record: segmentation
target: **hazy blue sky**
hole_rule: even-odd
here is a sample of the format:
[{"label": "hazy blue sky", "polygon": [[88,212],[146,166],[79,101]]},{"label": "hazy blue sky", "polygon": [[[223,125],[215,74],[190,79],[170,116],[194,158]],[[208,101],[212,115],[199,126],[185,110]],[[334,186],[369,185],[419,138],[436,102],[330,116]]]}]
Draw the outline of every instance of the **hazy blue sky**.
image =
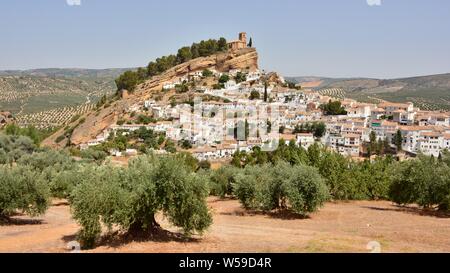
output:
[{"label": "hazy blue sky", "polygon": [[81,0],[81,6],[69,6],[66,0],[1,0],[0,5],[0,69],[22,69],[52,67],[102,68],[143,66],[156,57],[176,52],[178,48],[199,40],[223,36],[233,40],[240,31],[246,31],[254,40],[254,44],[259,50],[261,68],[278,71],[287,76],[310,75],[340,77],[359,76],[388,78],[450,72],[450,0],[382,0],[381,6],[369,6],[366,0],[229,0],[225,1],[201,0]]}]

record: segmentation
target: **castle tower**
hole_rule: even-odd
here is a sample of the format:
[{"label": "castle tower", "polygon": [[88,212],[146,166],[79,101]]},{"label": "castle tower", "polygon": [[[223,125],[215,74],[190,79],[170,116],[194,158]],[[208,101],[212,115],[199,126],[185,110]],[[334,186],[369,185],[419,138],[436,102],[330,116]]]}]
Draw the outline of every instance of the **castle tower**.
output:
[{"label": "castle tower", "polygon": [[245,32],[241,32],[243,33],[239,33],[239,40],[247,45],[247,33]]},{"label": "castle tower", "polygon": [[228,43],[228,45],[229,49],[233,50],[237,50],[247,48],[247,33],[243,32],[241,33],[239,33],[239,39],[237,40],[232,41]]}]

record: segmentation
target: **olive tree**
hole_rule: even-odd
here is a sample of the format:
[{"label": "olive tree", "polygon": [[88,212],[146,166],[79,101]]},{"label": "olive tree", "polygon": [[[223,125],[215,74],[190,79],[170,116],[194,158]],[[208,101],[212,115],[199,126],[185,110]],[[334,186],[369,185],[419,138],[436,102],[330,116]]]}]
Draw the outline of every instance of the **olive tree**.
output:
[{"label": "olive tree", "polygon": [[23,136],[6,135],[0,134],[0,164],[10,164],[18,160],[23,156],[27,154],[33,153],[37,148],[37,147],[31,139],[27,137]]},{"label": "olive tree", "polygon": [[30,216],[35,216],[43,214],[47,210],[49,203],[49,192],[48,187],[41,175],[33,170],[32,168],[23,166],[15,166],[11,167],[7,166],[0,166],[0,218],[5,218],[18,211],[26,214]]},{"label": "olive tree", "polygon": [[244,170],[242,174],[238,174],[235,178],[234,192],[245,208],[250,209],[259,209],[265,211],[270,211],[276,209],[290,210],[300,215],[306,215],[317,210],[329,198],[328,190],[324,180],[315,168],[307,166],[301,165],[292,166],[285,162],[280,162],[275,165],[247,166]]},{"label": "olive tree", "polygon": [[402,162],[395,165],[391,171],[392,179],[392,183],[390,187],[389,195],[392,201],[402,205],[411,204],[415,203],[426,208],[432,208],[436,206],[440,209],[444,210],[448,210],[450,206],[450,170],[449,166],[442,162],[437,161],[431,157],[420,156],[419,159]]},{"label": "olive tree", "polygon": [[77,171],[78,165],[67,153],[53,150],[48,150],[22,156],[17,162],[18,165],[28,166],[37,172],[41,173],[47,183],[53,197],[62,198],[67,198],[74,187],[77,183]]},{"label": "olive tree", "polygon": [[85,247],[92,247],[102,231],[102,224],[109,228],[118,227],[124,232],[144,234],[149,234],[159,226],[155,219],[156,213],[161,213],[173,224],[183,229],[187,236],[195,232],[200,233],[209,227],[212,221],[206,201],[208,194],[207,180],[204,176],[198,175],[183,161],[173,156],[158,157],[151,155],[136,158],[130,162],[128,168],[121,168],[108,165],[102,166],[87,166],[79,173],[80,183],[75,188],[70,198],[74,219],[81,224],[80,239]]},{"label": "olive tree", "polygon": [[235,177],[239,174],[240,170],[239,168],[231,166],[225,166],[210,172],[210,191],[211,195],[218,196],[224,198],[233,194],[233,184],[235,184]]}]

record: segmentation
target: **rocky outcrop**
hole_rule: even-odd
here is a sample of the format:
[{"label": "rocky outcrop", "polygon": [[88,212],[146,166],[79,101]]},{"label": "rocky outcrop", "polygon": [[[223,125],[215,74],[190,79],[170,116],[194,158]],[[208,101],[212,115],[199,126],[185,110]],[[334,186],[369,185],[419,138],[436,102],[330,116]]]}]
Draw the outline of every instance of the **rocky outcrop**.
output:
[{"label": "rocky outcrop", "polygon": [[202,71],[205,69],[214,69],[220,72],[227,72],[234,69],[253,71],[258,69],[258,54],[255,48],[247,48],[243,49],[230,51],[206,57],[201,57],[179,65],[172,68],[160,75],[156,76],[142,84],[137,88],[136,93],[143,93],[151,91],[160,91],[165,83],[172,82],[186,74],[198,71]]},{"label": "rocky outcrop", "polygon": [[[120,116],[127,112],[132,105],[147,99],[153,94],[162,90],[163,85],[168,82],[172,82],[181,77],[189,73],[206,69],[214,69],[219,72],[227,72],[234,69],[253,71],[258,69],[258,54],[255,48],[247,48],[243,49],[230,51],[206,57],[201,57],[179,65],[172,68],[160,75],[154,77],[139,85],[133,94],[124,97],[120,100],[113,103],[108,107],[88,114],[84,116],[85,122],[79,125],[75,122],[69,126],[74,128],[70,141],[74,145],[84,144],[95,138],[111,125],[116,123]],[[49,138],[44,141],[43,146],[60,147],[65,146],[65,142],[56,143],[57,137],[63,134],[64,129],[61,129]]]},{"label": "rocky outcrop", "polygon": [[91,140],[95,139],[99,135],[112,124],[116,124],[120,116],[125,113],[135,102],[136,104],[138,98],[134,96],[131,96],[127,99],[114,102],[109,106],[96,111],[91,112],[83,116],[84,122],[80,124],[78,120],[68,125],[68,127],[61,129],[51,136],[43,141],[42,145],[47,147],[58,148],[62,148],[66,145],[67,141],[56,142],[56,140],[59,136],[63,135],[66,128],[74,128],[70,140],[70,144],[77,145],[84,144]]}]

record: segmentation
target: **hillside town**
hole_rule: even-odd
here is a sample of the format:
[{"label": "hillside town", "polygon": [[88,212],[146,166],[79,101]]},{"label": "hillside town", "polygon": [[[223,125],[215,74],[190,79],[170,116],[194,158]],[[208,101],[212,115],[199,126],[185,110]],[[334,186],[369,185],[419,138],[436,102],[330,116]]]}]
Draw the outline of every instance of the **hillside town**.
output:
[{"label": "hillside town", "polygon": [[[153,123],[141,124],[131,121],[111,125],[96,138],[79,146],[83,149],[101,144],[113,135],[136,131],[143,127],[158,133],[162,133],[174,142],[187,141],[191,148],[187,150],[200,160],[217,160],[231,158],[236,151],[250,151],[256,147],[262,147],[270,141],[281,139],[300,145],[306,149],[315,143],[322,145],[347,156],[355,158],[367,156],[367,144],[375,140],[394,152],[413,157],[420,153],[438,157],[443,150],[450,148],[450,114],[442,112],[422,111],[410,103],[395,103],[383,101],[378,104],[363,103],[349,99],[341,99],[320,95],[317,91],[289,84],[279,75],[256,70],[251,71],[232,70],[224,74],[213,70],[193,72],[173,82],[164,83],[164,90],[176,89],[183,84],[188,84],[192,81],[207,77],[218,79],[228,79],[220,86],[211,87],[200,86],[192,90],[198,95],[210,95],[217,100],[203,102],[172,104],[150,100],[141,101],[127,109],[131,116],[144,115],[152,117]],[[336,101],[338,106],[342,109],[342,113],[328,113],[324,111],[323,106]],[[318,134],[308,129],[306,125],[319,123],[325,125],[325,131]],[[110,151],[117,156],[138,154],[134,148],[124,151]],[[268,78],[278,78],[275,84],[272,80],[268,85]],[[397,143],[400,134],[401,148]],[[236,133],[240,127],[242,134]]]}]

